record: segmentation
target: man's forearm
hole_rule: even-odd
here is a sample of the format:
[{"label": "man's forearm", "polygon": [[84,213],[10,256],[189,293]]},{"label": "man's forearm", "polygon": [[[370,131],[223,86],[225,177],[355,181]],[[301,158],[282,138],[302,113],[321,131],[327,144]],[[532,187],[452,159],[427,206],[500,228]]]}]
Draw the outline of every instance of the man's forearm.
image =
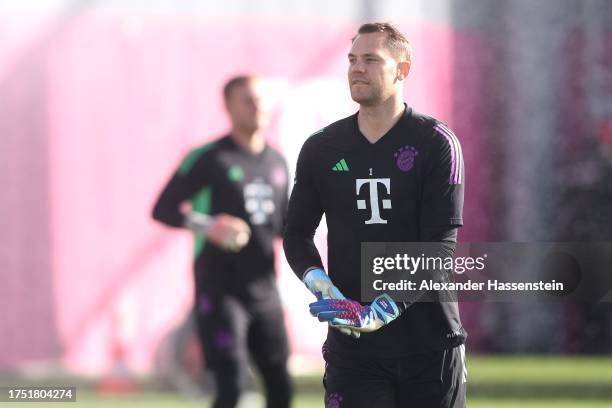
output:
[{"label": "man's forearm", "polygon": [[[442,238],[445,240],[439,241],[434,241],[433,237],[429,237],[430,241],[426,242],[438,242],[439,245],[434,253],[429,255],[438,258],[445,259],[453,256],[456,248],[456,237],[456,228],[455,230],[455,234],[449,233],[442,237],[438,237],[438,239]],[[428,292],[425,290],[419,290],[421,291],[409,292],[413,295],[411,299],[398,302],[398,306],[401,315],[408,307],[417,302]],[[436,270],[429,273],[428,278],[435,282],[440,282],[447,276],[448,272],[444,270]],[[417,274],[422,274],[427,273],[424,271],[418,271]]]},{"label": "man's forearm", "polygon": [[283,247],[288,262],[294,272],[300,280],[302,280],[306,271],[316,267],[323,268],[322,260],[312,238],[286,233],[283,240]]},{"label": "man's forearm", "polygon": [[153,219],[168,226],[179,228],[185,227],[186,216],[181,210],[181,203],[188,198],[181,186],[180,178],[175,175],[165,187],[161,193],[154,206],[152,213]]},{"label": "man's forearm", "polygon": [[[398,302],[386,293],[381,294],[370,305],[365,305],[350,299],[338,298],[320,299],[310,305],[310,312],[321,321],[327,321],[332,326],[342,330],[348,330],[353,335],[363,332],[370,332],[375,331],[395,320],[414,303],[422,299],[427,290],[411,292],[413,298]],[[438,242],[439,246],[433,252],[427,255],[442,258],[452,257],[456,246],[456,228],[445,228],[434,229],[431,234],[424,237],[430,242]],[[428,278],[435,281],[442,281],[447,276],[448,271],[440,270],[429,273]]]},{"label": "man's forearm", "polygon": [[165,208],[159,206],[155,206],[152,215],[153,219],[166,225],[172,227],[181,228],[185,226],[185,215],[176,209],[177,210]]}]

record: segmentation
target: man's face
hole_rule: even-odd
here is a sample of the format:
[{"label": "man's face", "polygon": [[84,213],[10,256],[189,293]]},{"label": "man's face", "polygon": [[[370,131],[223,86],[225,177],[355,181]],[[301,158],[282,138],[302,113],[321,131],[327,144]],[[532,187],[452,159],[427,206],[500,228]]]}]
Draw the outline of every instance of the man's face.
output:
[{"label": "man's face", "polygon": [[262,99],[259,86],[257,80],[251,80],[244,84],[236,86],[232,89],[226,102],[226,107],[233,127],[248,132],[253,132],[262,129],[266,124],[267,120],[267,116],[264,112],[262,105]]},{"label": "man's face", "polygon": [[396,93],[398,88],[396,84],[399,72],[398,63],[385,44],[386,38],[386,33],[370,33],[358,35],[353,43],[348,56],[349,62],[348,78],[352,100],[364,106],[376,106]]}]

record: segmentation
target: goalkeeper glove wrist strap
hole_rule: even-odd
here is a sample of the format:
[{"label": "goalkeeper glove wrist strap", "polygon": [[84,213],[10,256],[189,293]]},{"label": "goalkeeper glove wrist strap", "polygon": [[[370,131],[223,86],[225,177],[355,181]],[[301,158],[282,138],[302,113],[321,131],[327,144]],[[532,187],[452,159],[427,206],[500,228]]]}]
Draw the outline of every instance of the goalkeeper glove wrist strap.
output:
[{"label": "goalkeeper glove wrist strap", "polygon": [[403,312],[388,294],[385,293],[374,299],[370,306],[373,309],[380,320],[387,324],[396,319]]},{"label": "goalkeeper glove wrist strap", "polygon": [[207,234],[213,222],[212,217],[209,215],[197,212],[191,211],[185,217],[184,226],[188,229],[194,232],[201,233],[205,235]]}]

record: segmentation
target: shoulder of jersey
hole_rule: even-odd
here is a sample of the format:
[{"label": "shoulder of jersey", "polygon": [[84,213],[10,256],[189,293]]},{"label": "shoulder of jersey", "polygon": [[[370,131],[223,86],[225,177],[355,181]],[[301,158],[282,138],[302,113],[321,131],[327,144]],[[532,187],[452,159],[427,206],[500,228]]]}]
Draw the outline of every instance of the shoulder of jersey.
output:
[{"label": "shoulder of jersey", "polygon": [[313,145],[317,145],[324,142],[333,140],[337,138],[342,134],[346,132],[349,128],[351,119],[355,115],[351,115],[330,124],[315,132],[308,137],[305,144]]},{"label": "shoulder of jersey", "polygon": [[416,127],[420,131],[427,132],[431,134],[435,128],[436,125],[441,122],[434,118],[430,116],[414,111],[412,113],[412,118]]},{"label": "shoulder of jersey", "polygon": [[184,174],[188,173],[199,160],[215,151],[218,147],[219,143],[223,139],[218,139],[213,141],[212,141],[191,149],[184,158],[179,167],[179,173]]},{"label": "shoulder of jersey", "polygon": [[413,117],[419,130],[430,136],[432,139],[436,139],[442,142],[446,141],[447,142],[451,139],[458,142],[458,139],[450,127],[441,121],[430,116],[424,114],[413,112]]}]

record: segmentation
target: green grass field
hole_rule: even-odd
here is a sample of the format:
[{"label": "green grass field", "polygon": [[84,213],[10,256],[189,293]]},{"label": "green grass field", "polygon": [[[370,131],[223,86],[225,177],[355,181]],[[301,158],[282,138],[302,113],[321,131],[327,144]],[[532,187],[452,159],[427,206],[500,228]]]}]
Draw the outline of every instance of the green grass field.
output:
[{"label": "green grass field", "polygon": [[[9,406],[37,408],[38,407],[66,407],[107,408],[105,407],[128,408],[134,407],[141,408],[185,408],[210,407],[210,400],[206,399],[198,400],[190,400],[174,395],[160,395],[147,393],[128,397],[97,397],[91,394],[80,395],[77,403],[3,403]],[[470,398],[467,405],[471,408],[546,408],[550,407],[561,408],[612,408],[612,400],[581,399],[567,400],[553,399],[492,399]],[[313,395],[298,395],[294,402],[293,408],[323,408],[322,397]],[[264,408],[263,403],[259,400],[243,401],[239,408]]]},{"label": "green grass field", "polygon": [[[474,408],[542,408],[547,407],[574,408],[612,408],[612,358],[594,357],[538,357],[534,356],[512,357],[488,357],[471,357],[468,361],[468,406]],[[116,407],[181,408],[206,407],[210,405],[210,398],[196,399],[174,393],[163,393],[155,391],[154,384],[144,383],[145,391],[130,395],[117,396],[99,395],[92,391],[90,386],[84,385],[77,388],[77,403],[0,403],[0,406],[39,407]],[[307,376],[296,377],[297,394],[295,399],[294,408],[319,408],[323,407],[320,372]],[[262,397],[252,391],[242,402],[240,408],[263,407]],[[1,377],[2,385],[24,384],[26,380],[13,378]],[[43,384],[56,383],[47,381]]]}]

